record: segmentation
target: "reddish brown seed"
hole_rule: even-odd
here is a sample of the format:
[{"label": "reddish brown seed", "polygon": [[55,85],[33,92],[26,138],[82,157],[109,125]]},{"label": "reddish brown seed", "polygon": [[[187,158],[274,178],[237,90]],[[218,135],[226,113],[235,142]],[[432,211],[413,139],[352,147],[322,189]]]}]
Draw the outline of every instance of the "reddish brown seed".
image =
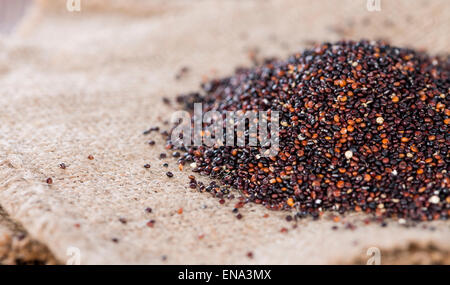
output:
[{"label": "reddish brown seed", "polygon": [[51,178],[47,178],[46,181],[47,184],[52,184],[53,183],[53,179]]},{"label": "reddish brown seed", "polygon": [[400,141],[405,143],[409,141],[409,138],[405,137],[403,137],[400,139],[402,140]]},{"label": "reddish brown seed", "polygon": [[287,201],[287,204],[292,207],[294,206],[294,200],[291,198],[290,197]]},{"label": "reddish brown seed", "polygon": [[90,160],[94,160],[94,156],[93,155],[89,155],[88,158]]}]

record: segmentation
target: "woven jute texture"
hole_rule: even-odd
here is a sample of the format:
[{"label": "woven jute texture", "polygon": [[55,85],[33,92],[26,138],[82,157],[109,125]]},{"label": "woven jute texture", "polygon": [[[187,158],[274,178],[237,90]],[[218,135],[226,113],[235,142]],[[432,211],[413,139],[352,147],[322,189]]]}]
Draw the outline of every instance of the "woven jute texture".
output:
[{"label": "woven jute texture", "polygon": [[[377,247],[382,253],[407,252],[412,243],[426,253],[445,255],[429,262],[444,262],[450,248],[450,223],[444,221],[406,225],[388,219],[386,228],[374,223],[366,225],[363,221],[367,216],[347,215],[336,223],[327,216],[318,221],[307,219],[296,223],[285,221],[286,212],[274,212],[257,205],[248,205],[241,210],[244,219],[238,220],[231,211],[237,201],[228,201],[223,205],[206,193],[200,193],[187,187],[189,167],[180,172],[174,159],[160,160],[159,153],[165,152],[163,138],[156,132],[144,137],[141,132],[153,126],[169,129],[164,123],[178,107],[162,103],[162,97],[174,98],[178,94],[197,90],[203,80],[230,75],[236,67],[252,65],[249,53],[261,58],[274,56],[283,58],[316,42],[350,39],[386,39],[396,45],[425,49],[433,54],[449,52],[448,30],[450,13],[448,1],[381,1],[381,11],[368,12],[366,1],[273,1],[267,0],[217,1],[81,1],[81,11],[68,12],[65,1],[38,1],[14,34],[0,41],[0,204],[13,220],[20,222],[33,238],[47,245],[62,264],[72,257],[75,247],[83,264],[238,264],[301,264],[366,262],[369,247]],[[406,253],[392,263],[417,263]],[[175,77],[183,67],[189,68],[180,79]],[[153,147],[147,144],[149,138],[158,142]],[[168,171],[175,173],[173,179],[164,175]],[[147,227],[148,220],[155,220],[154,227]],[[66,163],[66,169],[60,169],[59,163]],[[152,207],[152,214],[145,211],[146,207]],[[289,229],[286,233],[279,232],[282,227]],[[54,184],[45,183],[50,176]],[[165,162],[170,163],[168,168],[161,166]],[[150,170],[142,166],[151,163]]]},{"label": "woven jute texture", "polygon": [[25,229],[9,218],[4,211],[0,207],[0,265],[21,265],[25,264],[29,265],[40,264],[45,264],[49,265],[53,264],[62,263],[55,259],[47,247],[43,244],[34,240],[28,234]]}]

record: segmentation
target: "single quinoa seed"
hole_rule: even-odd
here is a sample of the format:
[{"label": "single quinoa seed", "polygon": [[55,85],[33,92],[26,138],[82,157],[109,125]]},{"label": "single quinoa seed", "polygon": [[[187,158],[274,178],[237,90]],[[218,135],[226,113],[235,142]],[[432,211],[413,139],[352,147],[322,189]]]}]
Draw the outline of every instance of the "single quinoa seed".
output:
[{"label": "single quinoa seed", "polygon": [[144,168],[148,169],[152,166],[150,164],[146,164],[145,163]]},{"label": "single quinoa seed", "polygon": [[160,128],[156,126],[157,127],[152,127],[147,130],[143,132],[143,135],[147,135],[155,131],[156,131],[156,132],[160,130]]},{"label": "single quinoa seed", "polygon": [[170,172],[166,172],[167,177],[171,178],[172,177],[174,176],[172,172],[168,171]]},{"label": "single quinoa seed", "polygon": [[50,185],[51,184],[53,184],[53,179],[49,177],[49,178],[46,179],[46,183]]},{"label": "single quinoa seed", "polygon": [[67,167],[65,163],[60,163],[59,166],[61,169],[66,169],[66,167]]},{"label": "single quinoa seed", "polygon": [[347,159],[351,159],[353,156],[353,152],[349,150],[345,152],[345,156]]},{"label": "single quinoa seed", "polygon": [[[180,170],[186,165],[190,165],[193,172],[207,176],[221,183],[212,183],[202,189],[223,200],[233,189],[237,189],[247,202],[253,202],[274,210],[296,210],[295,219],[311,216],[315,219],[321,217],[324,211],[333,211],[342,214],[355,211],[371,214],[380,219],[391,217],[403,221],[447,220],[450,213],[450,177],[449,173],[450,151],[450,96],[450,57],[435,57],[409,49],[395,47],[381,41],[346,41],[321,44],[312,49],[297,53],[284,60],[271,59],[251,68],[239,68],[232,76],[207,82],[202,85],[202,91],[179,96],[176,101],[187,111],[193,112],[194,103],[202,103],[203,111],[220,111],[225,116],[226,111],[276,111],[280,112],[279,153],[272,157],[260,156],[261,147],[240,147],[223,145],[182,147],[176,150],[184,153],[177,159]],[[169,135],[166,148],[175,150]],[[190,180],[191,187],[200,189],[197,183]],[[245,140],[250,136],[244,132]],[[354,229],[350,223],[346,228]],[[233,122],[237,128],[240,122]]]},{"label": "single quinoa seed", "polygon": [[90,160],[94,160],[94,156],[93,155],[89,155],[88,158]]}]

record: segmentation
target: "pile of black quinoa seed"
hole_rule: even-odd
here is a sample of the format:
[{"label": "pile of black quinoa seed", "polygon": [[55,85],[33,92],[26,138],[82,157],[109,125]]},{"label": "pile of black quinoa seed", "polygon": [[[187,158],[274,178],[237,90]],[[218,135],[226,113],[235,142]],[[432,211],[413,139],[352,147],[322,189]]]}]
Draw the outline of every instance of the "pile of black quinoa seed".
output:
[{"label": "pile of black quinoa seed", "polygon": [[[297,217],[320,217],[326,210],[343,214],[349,211],[371,213],[380,218],[391,217],[418,221],[446,219],[450,216],[450,178],[449,174],[450,150],[449,57],[434,57],[409,49],[395,47],[383,42],[349,41],[327,43],[294,55],[285,60],[269,60],[258,66],[246,69],[240,68],[230,77],[202,84],[202,92],[179,96],[178,101],[187,110],[192,111],[194,101],[203,103],[204,112],[211,110],[225,111],[242,110],[275,110],[280,112],[280,149],[276,157],[259,157],[259,147],[181,147],[186,152],[179,160],[180,166],[187,164],[195,165],[193,171],[221,181],[221,186],[214,182],[208,186],[200,185],[201,190],[210,191],[219,198],[230,192],[229,188],[237,189],[248,201],[264,205],[271,209],[294,209]],[[192,188],[198,187],[194,177],[190,176]],[[175,148],[169,139],[167,148]]]}]

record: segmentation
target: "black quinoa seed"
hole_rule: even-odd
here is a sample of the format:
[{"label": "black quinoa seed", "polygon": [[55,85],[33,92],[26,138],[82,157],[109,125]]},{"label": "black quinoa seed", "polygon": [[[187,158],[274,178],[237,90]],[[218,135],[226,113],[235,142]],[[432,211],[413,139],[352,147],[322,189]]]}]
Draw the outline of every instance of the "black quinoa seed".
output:
[{"label": "black quinoa seed", "polygon": [[156,126],[157,127],[152,127],[147,130],[143,132],[143,135],[147,135],[155,131],[159,131],[160,129],[160,128]]}]

